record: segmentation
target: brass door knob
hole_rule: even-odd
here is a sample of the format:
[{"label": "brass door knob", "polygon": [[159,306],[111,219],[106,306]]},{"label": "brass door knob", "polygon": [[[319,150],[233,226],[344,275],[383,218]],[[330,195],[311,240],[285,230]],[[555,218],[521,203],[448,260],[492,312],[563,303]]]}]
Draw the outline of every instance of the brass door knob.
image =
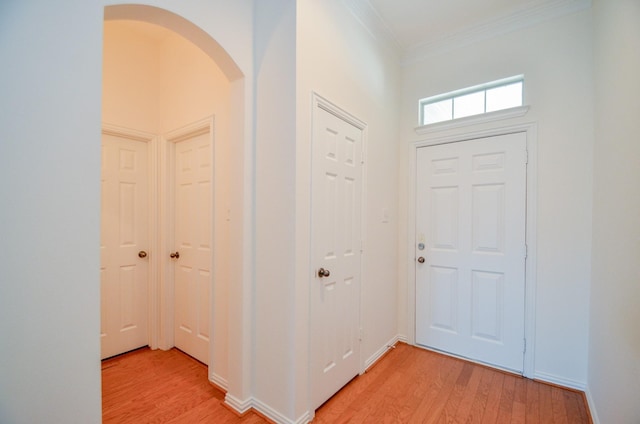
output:
[{"label": "brass door knob", "polygon": [[330,276],[330,271],[328,270],[323,269],[325,268],[320,268],[318,271],[318,277],[323,278],[321,277],[326,277]]},{"label": "brass door knob", "polygon": [[170,258],[175,259],[179,259],[180,255],[178,251],[170,253]]},{"label": "brass door knob", "polygon": [[425,258],[421,256],[422,257],[420,257],[416,260],[420,263],[424,263],[425,262]]},{"label": "brass door knob", "polygon": [[146,258],[147,256],[147,252],[143,250],[139,251],[138,254],[139,258]]}]

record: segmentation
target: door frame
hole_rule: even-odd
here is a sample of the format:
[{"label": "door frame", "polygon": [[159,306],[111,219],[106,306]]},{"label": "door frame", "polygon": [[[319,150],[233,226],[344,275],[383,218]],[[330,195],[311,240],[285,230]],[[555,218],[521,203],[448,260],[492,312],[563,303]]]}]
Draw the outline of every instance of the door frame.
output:
[{"label": "door frame", "polygon": [[527,161],[526,166],[526,197],[525,240],[527,252],[525,263],[525,299],[524,324],[525,350],[523,357],[523,377],[534,378],[534,367],[536,306],[537,232],[537,126],[536,122],[530,122],[472,131],[463,129],[453,134],[438,136],[436,132],[432,137],[412,143],[409,149],[409,192],[407,246],[407,274],[408,282],[407,293],[408,331],[407,340],[412,345],[416,346],[416,274],[415,269],[416,223],[416,207],[417,169],[416,162],[418,149],[424,147],[479,139],[522,132],[526,134]]},{"label": "door frame", "polygon": [[174,247],[173,236],[174,232],[175,174],[175,144],[183,140],[202,134],[209,133],[211,148],[211,185],[212,189],[211,230],[212,255],[210,264],[212,271],[211,275],[209,307],[209,317],[210,333],[208,374],[211,382],[213,370],[213,344],[215,339],[214,314],[213,309],[215,294],[215,276],[216,262],[214,253],[216,228],[215,187],[215,149],[215,116],[209,116],[168,132],[162,135],[159,150],[159,162],[164,170],[159,177],[158,181],[159,229],[158,251],[166,259],[159,263],[159,289],[157,297],[159,308],[157,312],[158,321],[159,347],[166,350],[175,346],[174,328],[175,308],[175,298],[174,263],[167,260],[169,253]]},{"label": "door frame", "polygon": [[[366,247],[366,219],[365,208],[367,196],[367,135],[368,127],[366,123],[340,107],[313,91],[312,92],[311,135],[309,157],[310,170],[312,169],[314,161],[312,144],[316,142],[314,130],[318,122],[317,113],[322,110],[334,116],[359,129],[362,135],[361,158],[361,176],[362,180],[360,198],[360,238],[361,242],[360,253],[360,284],[358,296],[358,304],[359,312],[358,316],[359,324],[358,375],[362,375],[366,371],[364,354],[363,349],[365,333],[363,326],[363,309],[362,305]],[[311,293],[309,293],[308,300],[309,319],[308,324],[308,332],[309,336],[307,340],[308,345],[309,359],[307,368],[309,377],[308,382],[308,395],[311,417],[315,415],[315,409],[311,411],[311,397],[313,384],[310,355],[313,348],[312,341],[313,316],[311,314]],[[316,282],[316,265],[314,261],[314,243],[312,223],[310,214],[308,263],[309,267],[308,278],[308,287]],[[309,205],[311,213],[313,204],[313,172],[310,172],[309,188],[310,188]]]},{"label": "door frame", "polygon": [[159,252],[159,240],[156,230],[159,218],[158,209],[158,153],[159,137],[155,134],[145,132],[103,122],[101,126],[101,134],[105,134],[147,143],[148,195],[148,220],[147,224],[148,236],[148,244],[147,249],[148,255],[147,308],[148,322],[147,326],[148,338],[148,344],[151,349],[159,348],[160,338],[159,325],[160,321],[159,310],[160,305],[158,295],[160,288],[158,281],[159,256],[154,253]]}]

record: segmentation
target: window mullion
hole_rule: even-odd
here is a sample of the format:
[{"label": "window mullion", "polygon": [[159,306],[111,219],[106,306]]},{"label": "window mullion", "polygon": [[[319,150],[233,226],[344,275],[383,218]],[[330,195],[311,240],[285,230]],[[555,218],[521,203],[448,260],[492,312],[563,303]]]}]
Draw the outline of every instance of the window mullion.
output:
[{"label": "window mullion", "polygon": [[486,102],[487,94],[487,90],[483,90],[483,98],[484,102],[483,113],[486,113]]}]

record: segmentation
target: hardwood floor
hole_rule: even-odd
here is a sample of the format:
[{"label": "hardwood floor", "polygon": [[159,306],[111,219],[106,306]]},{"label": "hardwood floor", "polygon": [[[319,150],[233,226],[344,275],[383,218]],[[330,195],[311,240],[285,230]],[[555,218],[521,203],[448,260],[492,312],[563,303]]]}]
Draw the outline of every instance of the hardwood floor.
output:
[{"label": "hardwood floor", "polygon": [[[362,376],[357,377],[316,411],[315,424],[356,423],[560,423],[591,423],[582,393],[537,382],[471,363],[403,344],[399,344]],[[175,349],[167,352],[143,349],[103,362],[103,423],[265,423],[270,422],[254,412],[240,417],[223,405],[224,394],[207,381],[207,371],[204,365]]]},{"label": "hardwood floor", "polygon": [[583,394],[573,391],[530,380],[486,367],[407,345],[401,343],[364,374],[358,377],[317,410],[314,423],[492,423],[539,423],[543,424],[560,423],[590,423]]},{"label": "hardwood floor", "polygon": [[178,350],[163,351],[144,348],[103,361],[102,366],[102,400],[104,424],[181,423],[267,423],[267,421],[251,411],[241,418],[224,405],[224,393],[208,382],[206,366]]}]

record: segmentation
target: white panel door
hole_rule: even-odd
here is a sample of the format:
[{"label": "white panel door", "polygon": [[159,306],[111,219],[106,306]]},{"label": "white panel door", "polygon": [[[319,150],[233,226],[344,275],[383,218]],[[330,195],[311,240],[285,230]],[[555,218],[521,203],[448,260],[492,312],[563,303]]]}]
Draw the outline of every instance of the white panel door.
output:
[{"label": "white panel door", "polygon": [[147,143],[109,134],[102,134],[102,164],[101,177],[102,181],[101,230],[101,358],[106,358],[144,346],[148,344],[148,313],[147,309],[148,289],[148,258],[145,251],[148,247],[148,194]]},{"label": "white panel door", "polygon": [[526,133],[518,133],[469,141],[419,148],[417,154],[416,233],[416,340],[418,344],[518,372],[523,371],[525,278]]},{"label": "white panel door", "polygon": [[312,195],[312,262],[314,276],[310,294],[312,408],[317,408],[359,373],[360,351],[359,331],[361,252],[361,222],[362,159],[363,137],[362,130],[316,106],[314,113]]},{"label": "white panel door", "polygon": [[206,132],[175,143],[174,194],[174,243],[175,249],[171,254],[174,262],[175,304],[174,334],[176,347],[205,364],[209,363],[210,325],[210,295],[212,280],[212,240],[213,162],[211,140],[211,134]]}]

